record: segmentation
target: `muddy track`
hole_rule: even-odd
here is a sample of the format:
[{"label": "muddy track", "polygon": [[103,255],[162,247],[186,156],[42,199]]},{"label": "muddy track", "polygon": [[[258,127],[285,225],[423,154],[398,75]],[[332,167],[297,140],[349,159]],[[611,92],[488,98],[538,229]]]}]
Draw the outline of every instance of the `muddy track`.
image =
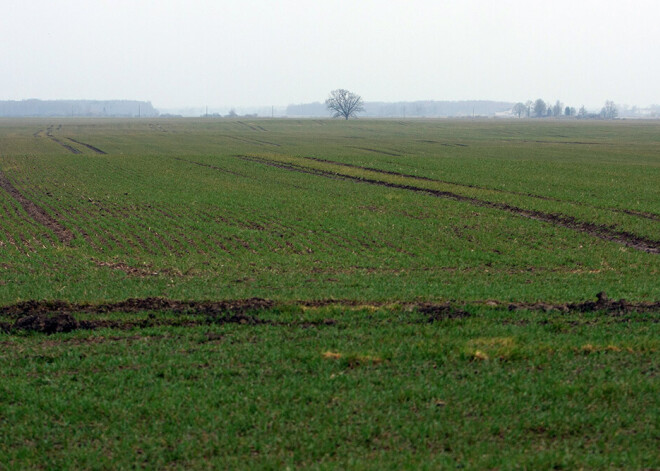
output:
[{"label": "muddy track", "polygon": [[302,157],[308,160],[331,164],[349,168],[354,168],[384,174],[388,175],[405,177],[421,181],[426,181],[447,184],[460,187],[476,189],[500,193],[533,198],[548,201],[571,204],[595,209],[627,214],[632,216],[639,217],[656,221],[660,221],[660,215],[646,212],[597,206],[586,203],[550,197],[529,193],[519,192],[468,184],[460,183],[427,177],[384,170],[376,168],[312,157]]},{"label": "muddy track", "polygon": [[[235,323],[247,325],[262,325],[311,327],[332,326],[338,324],[333,318],[316,321],[280,322],[258,318],[259,312],[281,307],[293,306],[318,308],[337,306],[360,308],[388,308],[389,304],[385,302],[369,302],[353,300],[326,300],[279,302],[260,298],[198,302],[192,301],[179,301],[162,298],[131,298],[117,303],[78,304],[61,301],[28,301],[0,307],[0,316],[13,322],[0,322],[0,331],[11,333],[27,330],[49,334],[84,329],[107,328],[128,329],[167,325],[178,326],[190,326]],[[617,317],[623,322],[629,321],[626,315],[633,313],[660,313],[660,301],[635,303],[622,300],[610,300],[602,291],[592,300],[575,303],[510,303],[490,300],[459,303],[435,303],[429,302],[397,303],[397,308],[410,312],[415,311],[428,317],[423,322],[464,319],[473,316],[466,309],[488,306],[498,309],[542,311],[547,312],[554,311],[577,314],[595,312]],[[77,321],[72,314],[142,313],[151,312],[147,318],[127,320],[91,319]],[[659,320],[652,316],[647,319],[653,323]],[[165,319],[162,314],[173,316]]]},{"label": "muddy track", "polygon": [[470,203],[474,205],[508,212],[515,215],[543,222],[577,231],[608,241],[615,242],[645,252],[655,254],[660,253],[660,241],[650,239],[607,226],[581,221],[569,216],[526,209],[502,203],[487,201],[450,192],[424,188],[408,185],[385,182],[381,180],[353,176],[306,167],[288,163],[279,162],[259,157],[237,156],[240,158],[297,172],[311,174],[331,178],[348,180],[361,183],[405,190],[417,193],[421,193],[440,198]]},{"label": "muddy track", "polygon": [[[58,144],[73,154],[82,154],[81,151],[55,137],[52,133],[52,125],[46,131],[46,137]],[[36,137],[40,134],[36,132],[35,137]]]},{"label": "muddy track", "polygon": [[633,210],[619,209],[612,208],[611,211],[624,213],[629,215],[641,217],[652,220],[656,221],[660,221],[660,215],[657,214]]},{"label": "muddy track", "polygon": [[107,152],[104,151],[94,146],[69,137],[68,140],[75,143],[83,146],[86,147],[94,152],[98,154],[107,155]]},{"label": "muddy track", "polygon": [[46,211],[19,192],[8,179],[0,169],[0,187],[10,194],[14,200],[18,202],[29,216],[36,222],[54,232],[58,239],[63,244],[69,244],[74,237],[73,233],[67,229],[51,216]]},{"label": "muddy track", "polygon": [[236,314],[268,309],[275,306],[274,301],[258,298],[236,300],[204,301],[180,301],[155,297],[147,298],[130,298],[124,301],[112,303],[71,303],[64,301],[28,301],[0,307],[0,316],[15,318],[39,314],[63,314],[82,313],[95,314],[118,313],[136,313],[154,311],[165,313],[190,315],[199,314],[207,315],[232,313]]}]

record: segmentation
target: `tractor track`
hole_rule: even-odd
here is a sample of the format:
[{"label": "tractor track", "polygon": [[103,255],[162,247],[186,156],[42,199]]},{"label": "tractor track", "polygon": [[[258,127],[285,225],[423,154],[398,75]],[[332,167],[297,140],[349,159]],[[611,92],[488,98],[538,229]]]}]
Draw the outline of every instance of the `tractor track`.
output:
[{"label": "tractor track", "polygon": [[0,187],[6,191],[15,201],[19,203],[28,215],[36,222],[54,232],[58,239],[63,244],[68,245],[74,237],[74,234],[46,212],[45,210],[23,195],[9,180],[4,173],[0,170]]},{"label": "tractor track", "polygon": [[632,216],[639,217],[655,221],[660,221],[660,215],[646,212],[625,209],[602,207],[597,206],[586,203],[556,198],[529,193],[519,192],[462,183],[458,183],[450,181],[427,177],[386,170],[330,160],[306,156],[305,159],[344,167],[365,170],[388,175],[405,177],[417,180],[447,184],[459,187],[491,191],[499,193],[533,198],[548,201],[571,204],[578,206],[587,207],[595,209],[627,214]]},{"label": "tractor track", "polygon": [[46,131],[46,135],[49,139],[58,144],[73,154],[82,154],[82,152],[74,147],[62,141],[56,137],[52,134],[52,126],[50,126]]},{"label": "tractor track", "polygon": [[217,170],[224,173],[233,175],[248,178],[252,178],[248,176],[234,171],[233,171],[220,167],[209,164],[193,161],[178,157],[172,157],[173,159],[191,164],[212,169]]},{"label": "tractor track", "polygon": [[428,195],[440,198],[470,203],[476,206],[500,210],[523,217],[566,228],[608,241],[615,242],[647,253],[656,254],[660,253],[660,241],[654,240],[636,235],[625,231],[620,231],[612,227],[581,221],[569,216],[525,209],[504,203],[493,202],[457,194],[452,192],[429,189],[410,185],[400,184],[364,177],[358,177],[267,159],[262,157],[246,156],[235,156],[241,159],[296,172],[310,174],[328,178],[348,180],[360,183],[399,189]]},{"label": "tractor track", "polygon": [[94,146],[75,139],[68,137],[67,139],[70,141],[88,148],[89,149],[98,154],[107,155],[107,152],[104,151]]}]

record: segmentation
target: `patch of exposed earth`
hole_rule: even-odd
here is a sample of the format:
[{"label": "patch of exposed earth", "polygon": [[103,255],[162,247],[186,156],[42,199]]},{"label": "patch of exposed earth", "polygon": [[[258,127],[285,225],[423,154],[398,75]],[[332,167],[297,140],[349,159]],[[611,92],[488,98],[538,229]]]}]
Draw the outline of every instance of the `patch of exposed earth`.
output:
[{"label": "patch of exposed earth", "polygon": [[[231,323],[249,325],[298,325],[290,322],[280,322],[259,318],[258,313],[279,307],[296,306],[309,308],[332,307],[361,309],[366,308],[374,309],[387,308],[392,303],[351,300],[325,300],[280,302],[259,298],[212,301],[180,301],[154,297],[146,298],[133,298],[113,303],[71,303],[64,301],[27,301],[0,307],[0,316],[14,322],[0,322],[0,331],[11,333],[30,331],[51,334],[83,329],[109,328],[126,329],[166,325],[187,326]],[[605,315],[622,316],[633,313],[643,313],[660,314],[660,301],[650,302],[629,302],[623,299],[611,300],[602,291],[595,299],[576,303],[511,303],[493,300],[458,303],[435,303],[429,302],[399,303],[398,308],[423,314],[426,322],[461,319],[470,317],[469,307],[488,306],[500,309],[571,313],[599,312]],[[98,319],[78,320],[72,315],[82,314],[131,313],[150,313],[146,318],[127,320]],[[305,321],[299,323],[300,327],[333,326],[338,323],[332,319],[324,319],[315,322]]]}]

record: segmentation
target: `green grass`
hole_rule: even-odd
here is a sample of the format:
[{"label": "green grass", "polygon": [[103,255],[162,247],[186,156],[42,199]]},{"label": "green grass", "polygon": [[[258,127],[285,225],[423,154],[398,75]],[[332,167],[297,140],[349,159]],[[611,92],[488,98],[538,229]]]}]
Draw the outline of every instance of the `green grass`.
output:
[{"label": "green grass", "polygon": [[658,413],[660,390],[656,381],[660,332],[648,313],[613,316],[605,313],[559,314],[471,307],[472,317],[428,323],[428,316],[394,307],[375,309],[337,307],[306,310],[287,306],[257,315],[275,325],[208,324],[195,327],[149,327],[130,331],[102,330],[52,335],[1,335],[0,460],[9,469],[40,467],[58,469],[147,467],[152,469],[285,468],[410,469],[424,467],[566,469],[657,468]]},{"label": "green grass", "polygon": [[[507,302],[571,303],[592,299],[600,291],[635,304],[660,301],[660,165],[660,125],[656,122],[373,120],[0,120],[0,469],[215,469],[219,468],[414,469],[659,469],[658,312],[643,308],[551,309],[547,304],[509,311]],[[196,301],[259,297],[276,301],[273,308],[247,313],[249,323],[226,322],[228,313],[158,311],[91,313],[82,308],[72,311],[78,321],[114,326],[47,335],[10,328],[22,314],[12,314],[1,307],[31,300],[101,303],[148,297]],[[449,303],[466,314],[434,321],[422,311],[425,302]],[[312,308],[313,300],[344,300]],[[47,135],[80,151],[75,155]],[[103,155],[68,138],[97,147]]]},{"label": "green grass", "polygon": [[[307,121],[285,120],[238,121],[216,120],[62,120],[50,123],[45,121],[0,122],[0,170],[19,192],[46,211],[74,236],[69,244],[60,244],[50,230],[32,219],[8,192],[0,190],[0,211],[4,222],[0,237],[4,284],[0,284],[0,303],[32,299],[65,299],[73,301],[108,301],[147,296],[201,299],[259,296],[283,300],[333,298],[377,300],[407,300],[482,299],[567,301],[587,299],[603,289],[612,297],[640,300],[659,299],[658,257],[612,241],[497,209],[410,191],[324,177],[266,165],[263,159],[355,177],[454,193],[458,196],[566,217],[582,223],[599,225],[658,243],[660,224],[660,146],[657,123],[559,123],[471,121]],[[75,156],[45,135],[50,125],[52,134],[82,151]],[[108,152],[103,156],[70,141],[68,136]],[[411,176],[383,174],[342,164],[385,170]],[[412,179],[419,175],[436,181]],[[118,266],[134,268],[129,274]]]}]

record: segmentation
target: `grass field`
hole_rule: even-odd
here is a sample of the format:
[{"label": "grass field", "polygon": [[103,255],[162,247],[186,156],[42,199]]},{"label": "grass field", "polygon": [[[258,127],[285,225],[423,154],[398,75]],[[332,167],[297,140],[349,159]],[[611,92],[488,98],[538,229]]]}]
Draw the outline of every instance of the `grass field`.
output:
[{"label": "grass field", "polygon": [[660,297],[660,122],[373,120],[52,120],[0,120],[0,469],[284,467],[361,468],[660,468],[660,389],[658,385]]}]

